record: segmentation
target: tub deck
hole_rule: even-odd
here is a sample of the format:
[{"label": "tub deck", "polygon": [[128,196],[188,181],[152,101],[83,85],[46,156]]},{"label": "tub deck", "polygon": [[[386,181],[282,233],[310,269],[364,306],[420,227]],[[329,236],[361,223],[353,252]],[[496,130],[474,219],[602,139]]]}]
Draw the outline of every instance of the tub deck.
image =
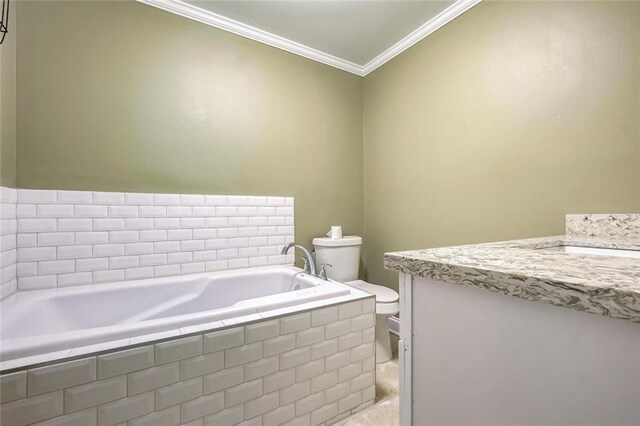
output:
[{"label": "tub deck", "polygon": [[31,365],[130,346],[253,321],[284,314],[371,296],[343,284],[312,277],[291,266],[273,266],[193,275],[46,290],[20,292],[0,302],[0,372]]}]

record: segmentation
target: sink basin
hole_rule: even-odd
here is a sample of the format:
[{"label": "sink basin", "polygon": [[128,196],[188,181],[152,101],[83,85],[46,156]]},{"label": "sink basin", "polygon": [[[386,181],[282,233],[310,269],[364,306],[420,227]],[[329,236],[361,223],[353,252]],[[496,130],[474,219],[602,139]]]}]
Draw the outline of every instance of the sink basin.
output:
[{"label": "sink basin", "polygon": [[537,250],[546,251],[552,251],[570,254],[592,255],[617,257],[634,258],[640,259],[640,251],[636,250],[612,249],[588,247],[570,246],[555,246],[551,247],[546,247]]}]

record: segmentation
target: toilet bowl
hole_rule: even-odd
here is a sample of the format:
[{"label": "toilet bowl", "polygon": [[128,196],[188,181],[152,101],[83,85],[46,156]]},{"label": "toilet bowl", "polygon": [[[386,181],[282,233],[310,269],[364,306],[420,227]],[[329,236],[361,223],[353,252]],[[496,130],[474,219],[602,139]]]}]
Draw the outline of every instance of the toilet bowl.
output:
[{"label": "toilet bowl", "polygon": [[399,296],[397,292],[389,288],[359,280],[358,280],[360,253],[362,238],[358,236],[346,236],[342,238],[313,238],[317,266],[330,265],[326,269],[327,278],[350,285],[363,291],[376,295],[376,363],[388,362],[392,356],[388,323],[388,318],[399,312]]},{"label": "toilet bowl", "polygon": [[389,318],[399,312],[399,296],[397,292],[389,288],[359,280],[345,282],[347,284],[369,293],[374,294],[376,298],[376,323],[375,327],[376,333],[376,363],[381,363],[389,361],[392,357],[392,353],[388,323]]}]

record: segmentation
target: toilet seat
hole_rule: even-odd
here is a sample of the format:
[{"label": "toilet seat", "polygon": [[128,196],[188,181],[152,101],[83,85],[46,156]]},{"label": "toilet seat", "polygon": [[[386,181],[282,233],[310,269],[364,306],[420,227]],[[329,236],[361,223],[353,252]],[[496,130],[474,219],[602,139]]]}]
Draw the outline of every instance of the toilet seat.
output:
[{"label": "toilet seat", "polygon": [[393,315],[399,312],[399,296],[397,292],[390,288],[374,284],[372,284],[362,280],[356,280],[345,283],[347,284],[369,293],[376,295],[376,313],[379,314]]}]

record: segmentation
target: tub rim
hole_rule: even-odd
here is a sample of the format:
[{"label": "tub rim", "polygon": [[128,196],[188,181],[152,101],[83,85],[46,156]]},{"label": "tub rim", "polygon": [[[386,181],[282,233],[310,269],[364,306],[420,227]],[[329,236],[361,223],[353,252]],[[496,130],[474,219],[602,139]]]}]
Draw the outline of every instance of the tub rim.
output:
[{"label": "tub rim", "polygon": [[[274,319],[296,313],[303,313],[326,307],[347,303],[352,301],[373,298],[375,311],[375,296],[352,286],[332,280],[327,280],[332,284],[344,288],[348,294],[307,302],[229,318],[173,328],[161,331],[87,345],[16,358],[0,362],[0,376],[28,369],[70,361],[88,356],[121,351],[156,343],[242,326],[270,319]],[[270,266],[251,268],[245,268],[229,271],[215,271],[216,276],[239,272],[240,273],[259,270],[274,270],[286,268],[301,272],[302,270],[292,265],[275,265]],[[199,276],[211,276],[212,273],[201,273],[181,276],[178,278],[193,278]],[[114,283],[117,285],[127,287],[129,281]],[[47,292],[57,289],[33,290]],[[87,287],[95,289],[96,285],[78,286]],[[138,281],[151,281],[155,279],[135,280]],[[114,285],[112,282],[104,285]],[[71,292],[75,287],[69,287]]]}]

